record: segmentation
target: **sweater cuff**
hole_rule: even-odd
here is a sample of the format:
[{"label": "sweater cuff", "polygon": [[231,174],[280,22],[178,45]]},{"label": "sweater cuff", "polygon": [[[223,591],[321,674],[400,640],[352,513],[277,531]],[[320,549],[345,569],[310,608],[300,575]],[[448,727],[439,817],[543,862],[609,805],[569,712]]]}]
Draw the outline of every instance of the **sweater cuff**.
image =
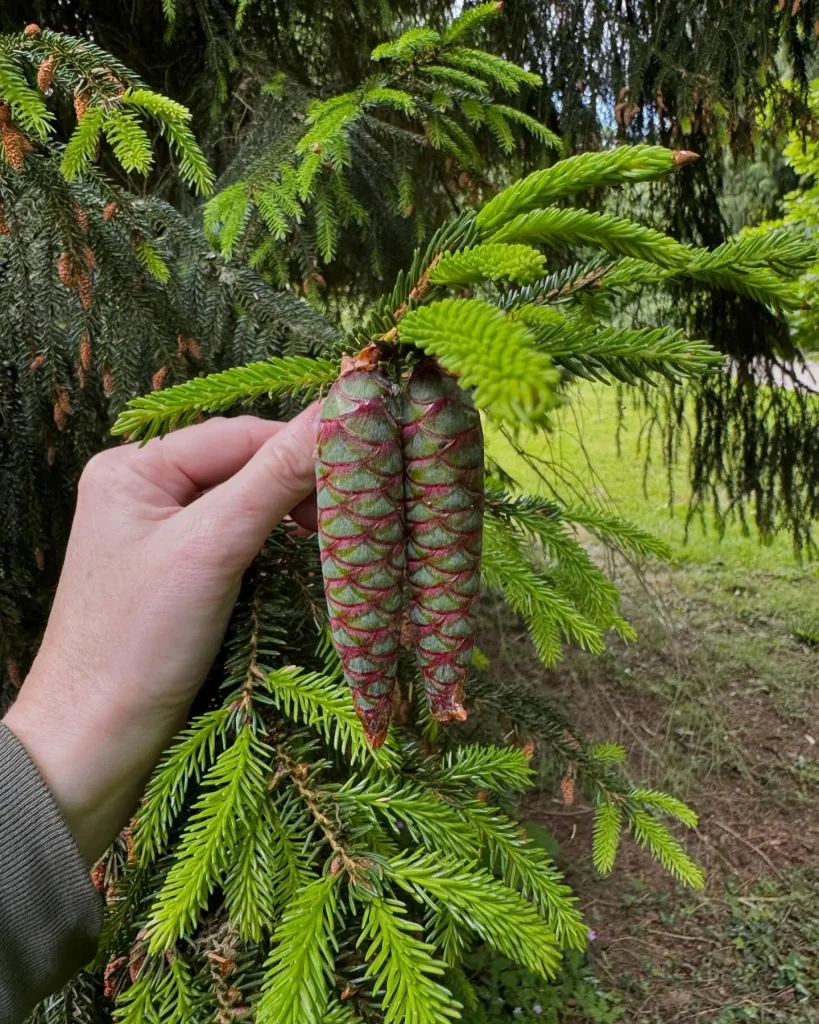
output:
[{"label": "sweater cuff", "polygon": [[0,723],[0,1022],[18,1022],[40,1000],[57,989],[93,958],[102,924],[104,903],[92,882],[72,835],[40,773],[15,735]]}]

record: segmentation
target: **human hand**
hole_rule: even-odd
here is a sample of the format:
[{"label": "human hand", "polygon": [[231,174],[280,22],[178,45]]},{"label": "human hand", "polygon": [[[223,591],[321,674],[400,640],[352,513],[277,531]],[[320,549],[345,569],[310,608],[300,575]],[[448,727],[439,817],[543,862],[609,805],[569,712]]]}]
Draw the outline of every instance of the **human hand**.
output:
[{"label": "human hand", "polygon": [[243,575],[273,527],[290,512],[298,524],[315,530],[314,457],[319,409],[315,404],[287,424],[252,418],[216,419],[175,432],[140,448],[133,444],[101,453],[91,460],[80,479],[77,508],[61,576],[42,646],[15,702],[4,719],[31,756],[51,790],[88,864],[98,858],[132,813],[147,778],[185,716],[220,647]]}]

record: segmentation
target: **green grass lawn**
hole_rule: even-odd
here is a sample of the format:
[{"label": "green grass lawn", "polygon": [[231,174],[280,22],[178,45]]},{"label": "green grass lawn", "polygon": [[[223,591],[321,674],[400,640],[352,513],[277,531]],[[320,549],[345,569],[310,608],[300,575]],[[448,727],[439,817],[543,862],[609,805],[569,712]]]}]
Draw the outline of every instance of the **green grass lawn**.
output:
[{"label": "green grass lawn", "polygon": [[571,390],[571,403],[554,414],[554,431],[525,439],[526,448],[539,462],[536,470],[517,455],[504,438],[492,432],[488,438],[488,451],[529,491],[536,493],[549,490],[537,470],[570,497],[573,489],[615,509],[626,518],[654,533],[669,544],[677,562],[705,565],[716,559],[725,566],[749,569],[801,569],[789,538],[782,536],[769,545],[761,545],[755,528],[744,536],[738,524],[729,527],[721,539],[716,525],[691,522],[686,539],[686,523],[690,494],[686,462],[683,458],[671,474],[673,501],[670,497],[669,477],[658,451],[646,473],[646,438],[640,436],[645,424],[641,412],[626,404],[622,422],[618,422],[616,388],[585,383]]}]

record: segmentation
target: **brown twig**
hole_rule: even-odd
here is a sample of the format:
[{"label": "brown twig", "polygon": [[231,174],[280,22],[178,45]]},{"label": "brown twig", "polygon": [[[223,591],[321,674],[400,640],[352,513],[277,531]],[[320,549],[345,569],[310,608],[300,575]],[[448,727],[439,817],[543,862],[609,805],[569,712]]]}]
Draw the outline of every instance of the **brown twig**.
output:
[{"label": "brown twig", "polygon": [[[409,300],[420,302],[425,296],[429,288],[429,275],[445,253],[439,252],[434,257],[419,278],[417,283],[410,291],[408,301],[401,304],[393,313],[393,318],[397,323],[409,309]],[[397,336],[398,330],[397,325],[381,336],[380,341],[384,343],[392,343]]]},{"label": "brown twig", "polygon": [[732,836],[755,853],[765,861],[778,878],[782,878],[781,872],[776,867],[767,854],[757,846],[741,836],[729,826],[715,820],[714,824]]},{"label": "brown twig", "polygon": [[334,823],[321,808],[322,792],[307,784],[307,766],[293,760],[283,745],[278,745],[276,749],[282,771],[288,775],[292,783],[308,807],[312,816],[328,841],[336,861],[354,878],[359,865],[355,858],[351,856],[345,844],[338,834]]}]

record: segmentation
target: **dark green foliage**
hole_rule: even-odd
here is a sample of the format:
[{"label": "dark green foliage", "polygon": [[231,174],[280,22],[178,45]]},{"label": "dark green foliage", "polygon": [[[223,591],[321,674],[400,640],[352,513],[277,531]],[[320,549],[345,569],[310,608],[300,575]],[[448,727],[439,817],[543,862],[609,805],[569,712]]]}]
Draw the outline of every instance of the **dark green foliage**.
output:
[{"label": "dark green foliage", "polygon": [[474,1024],[489,1024],[495,1022],[538,1024],[614,1024],[622,1019],[623,1010],[616,995],[603,989],[592,973],[584,953],[571,950],[564,959],[560,972],[554,981],[545,983],[508,960],[484,948],[471,953],[466,959],[464,969],[477,998],[474,1006],[470,1007],[470,1021]]}]

